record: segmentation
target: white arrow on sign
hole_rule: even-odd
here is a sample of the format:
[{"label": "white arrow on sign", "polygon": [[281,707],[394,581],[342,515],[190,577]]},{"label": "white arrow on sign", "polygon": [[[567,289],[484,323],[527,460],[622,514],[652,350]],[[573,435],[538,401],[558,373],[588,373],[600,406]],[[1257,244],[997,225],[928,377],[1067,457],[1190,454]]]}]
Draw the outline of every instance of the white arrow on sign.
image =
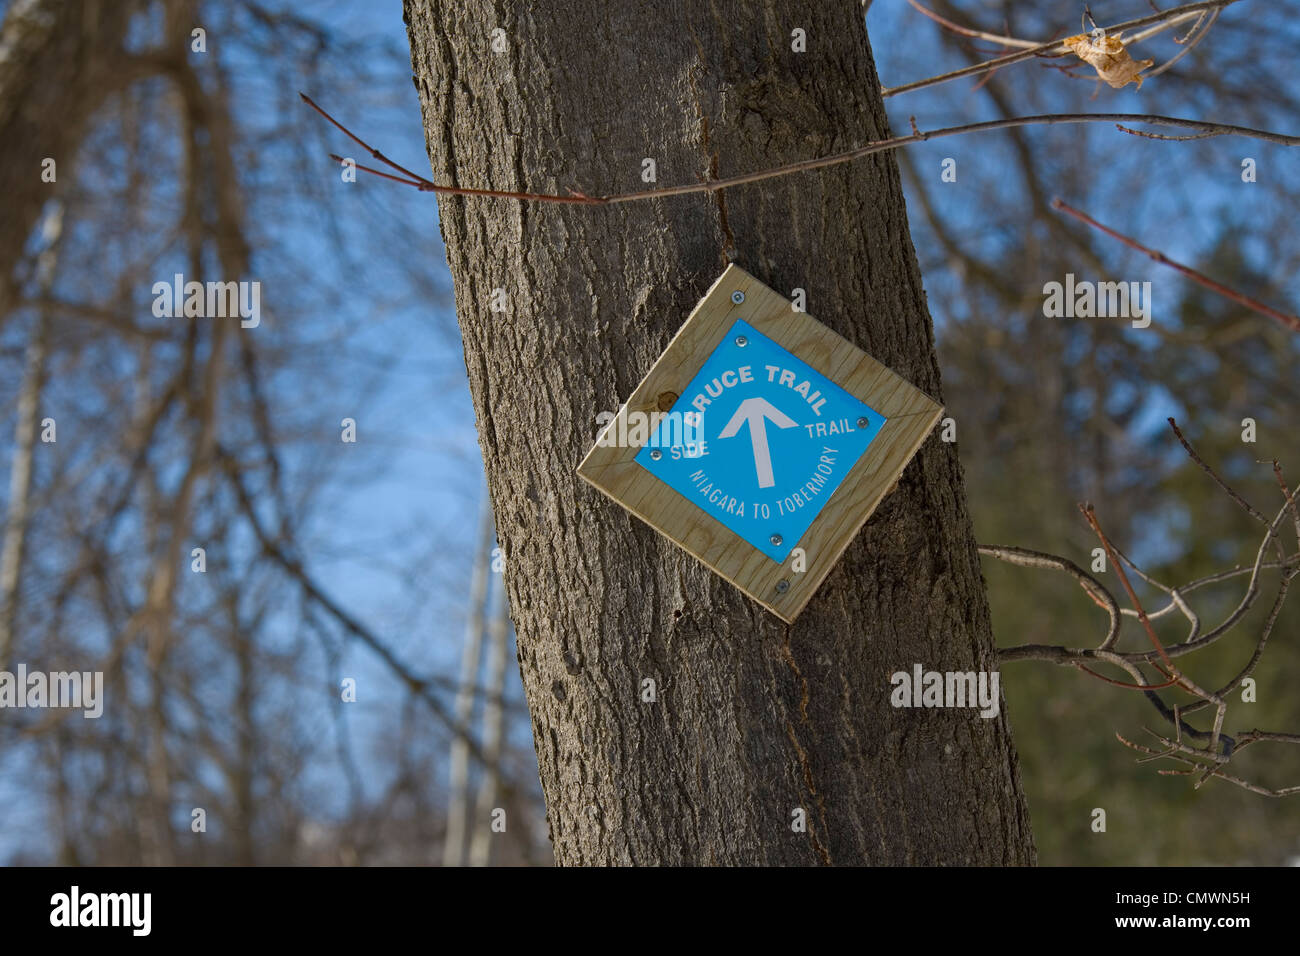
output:
[{"label": "white arrow on sign", "polygon": [[751,397],[741,402],[734,415],[720,433],[719,438],[728,438],[737,434],[742,424],[748,421],[759,488],[774,487],[774,477],[766,431],[766,420],[770,420],[781,429],[795,427],[796,423],[762,397]]}]

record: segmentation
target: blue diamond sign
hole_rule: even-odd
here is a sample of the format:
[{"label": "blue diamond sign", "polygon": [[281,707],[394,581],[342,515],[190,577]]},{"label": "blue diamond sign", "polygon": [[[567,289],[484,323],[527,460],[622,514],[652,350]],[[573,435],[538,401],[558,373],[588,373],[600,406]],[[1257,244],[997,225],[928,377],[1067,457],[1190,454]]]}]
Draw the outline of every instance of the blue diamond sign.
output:
[{"label": "blue diamond sign", "polygon": [[737,319],[634,459],[639,465],[776,562],[784,561],[884,426],[886,418],[744,321]]},{"label": "blue diamond sign", "polygon": [[[716,281],[618,412],[602,414],[595,444],[578,467],[578,475],[787,622],[795,620],[938,423],[944,410],[918,388],[733,264]],[[841,318],[843,326],[863,331],[873,320],[868,306]],[[594,507],[595,520],[613,520]]]}]

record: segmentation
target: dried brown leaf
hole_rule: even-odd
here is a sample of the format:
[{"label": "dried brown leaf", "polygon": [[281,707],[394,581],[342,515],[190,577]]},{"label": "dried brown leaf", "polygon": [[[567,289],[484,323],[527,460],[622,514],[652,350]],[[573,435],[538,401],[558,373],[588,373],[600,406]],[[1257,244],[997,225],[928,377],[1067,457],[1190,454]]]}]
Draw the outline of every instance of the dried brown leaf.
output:
[{"label": "dried brown leaf", "polygon": [[1094,34],[1081,34],[1064,39],[1063,44],[1082,60],[1094,67],[1100,78],[1117,90],[1134,81],[1140,90],[1143,78],[1139,71],[1152,67],[1154,59],[1134,61],[1120,38]]}]

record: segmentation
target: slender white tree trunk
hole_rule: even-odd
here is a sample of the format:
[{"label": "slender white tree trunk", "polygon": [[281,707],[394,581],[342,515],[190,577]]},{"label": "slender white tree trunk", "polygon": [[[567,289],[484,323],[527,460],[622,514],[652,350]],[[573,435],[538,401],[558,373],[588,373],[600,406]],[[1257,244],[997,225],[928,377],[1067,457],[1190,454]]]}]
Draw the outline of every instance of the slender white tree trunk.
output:
[{"label": "slender white tree trunk", "polygon": [[504,717],[503,699],[509,639],[509,616],[503,581],[498,580],[493,590],[492,609],[488,625],[487,673],[481,739],[485,766],[478,791],[470,846],[469,861],[471,866],[486,866],[492,863],[494,834],[489,825],[499,791],[499,764],[503,747]]},{"label": "slender white tree trunk", "polygon": [[[463,646],[458,691],[454,707],[455,718],[458,727],[467,729],[472,715],[475,687],[480,661],[487,579],[493,533],[491,508],[488,496],[484,494],[482,503],[471,583],[467,627]],[[469,801],[469,743],[461,733],[453,737],[451,748],[448,821],[443,857],[443,866],[461,866],[465,860],[466,817]]]},{"label": "slender white tree trunk", "polygon": [[[48,346],[49,316],[43,307],[36,319],[36,323],[26,351],[24,373],[19,395],[14,440],[14,456],[11,466],[8,505],[0,554],[0,670],[7,668],[13,648],[19,607],[21,568],[30,518],[30,492],[35,444],[40,416],[39,408],[45,382]],[[48,216],[43,229],[44,250],[38,261],[38,280],[42,297],[47,297],[52,287],[59,240],[62,232],[62,206],[56,203]]]}]

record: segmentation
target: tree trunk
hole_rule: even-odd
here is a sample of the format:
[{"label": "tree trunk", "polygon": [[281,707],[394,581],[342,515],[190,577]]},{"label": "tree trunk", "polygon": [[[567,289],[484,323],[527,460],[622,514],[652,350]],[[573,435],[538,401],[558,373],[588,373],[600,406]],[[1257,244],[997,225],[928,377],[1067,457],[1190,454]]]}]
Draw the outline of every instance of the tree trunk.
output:
[{"label": "tree trunk", "polygon": [[57,187],[42,180],[44,159],[55,159],[57,182],[68,182],[86,123],[107,94],[121,88],[120,68],[128,22],[140,4],[134,0],[16,0],[7,7],[0,29],[0,195],[4,196],[4,216],[0,234],[0,321],[12,306],[15,264],[46,200],[57,192]]},{"label": "tree trunk", "polygon": [[[42,307],[36,316],[25,354],[25,367],[18,395],[8,499],[0,549],[0,671],[8,669],[19,624],[20,588],[28,528],[32,518],[31,486],[37,437],[41,415],[41,402],[48,374],[51,317],[47,308]],[[41,296],[48,297],[53,287],[63,225],[63,204],[51,202],[51,210],[43,230],[43,249],[37,259],[37,280]]]},{"label": "tree trunk", "polygon": [[[492,546],[492,516],[489,499],[485,498],[481,503],[466,617],[467,622],[462,649],[460,675],[454,709],[456,724],[462,728],[470,727],[480,668],[487,588]],[[443,854],[443,866],[462,866],[466,857],[466,835],[470,798],[469,764],[470,760],[469,742],[464,733],[452,736],[450,752],[447,825]]]},{"label": "tree trunk", "polygon": [[[935,398],[942,398],[933,335],[894,160],[886,153],[856,163],[706,195],[601,207],[526,204],[507,199],[444,197],[439,208],[508,588],[556,860],[563,864],[1028,864],[1035,855],[1005,710],[988,720],[967,709],[894,709],[889,675],[918,663],[940,671],[992,670],[996,666],[989,617],[954,446],[932,437],[793,627],[786,626],[684,552],[578,480],[573,470],[595,440],[597,414],[624,401],[729,260],[781,292],[805,288],[809,312]],[[550,2],[502,7],[488,0],[407,0],[405,15],[435,181],[464,186],[595,195],[643,189],[643,159],[654,158],[661,185],[685,183],[822,155],[889,135],[860,6],[853,0],[809,5],[788,0]],[[791,50],[794,29],[806,31],[807,53]],[[656,681],[657,701],[642,701],[644,678]],[[505,53],[493,51],[495,28],[503,29]],[[806,810],[806,833],[791,825]]]},{"label": "tree trunk", "polygon": [[490,820],[500,792],[500,763],[504,739],[504,713],[503,700],[508,652],[509,621],[507,605],[501,581],[493,589],[490,615],[486,633],[488,644],[482,725],[483,771],[476,800],[475,826],[469,848],[468,861],[471,866],[489,866],[492,861],[498,836],[490,829]]}]

